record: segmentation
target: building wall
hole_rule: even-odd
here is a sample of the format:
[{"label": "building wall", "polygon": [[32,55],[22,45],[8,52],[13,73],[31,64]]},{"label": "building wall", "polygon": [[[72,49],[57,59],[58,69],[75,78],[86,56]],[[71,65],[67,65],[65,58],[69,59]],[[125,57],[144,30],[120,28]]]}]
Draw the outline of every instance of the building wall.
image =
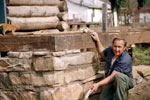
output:
[{"label": "building wall", "polygon": [[[68,0],[67,0],[68,12],[69,21],[70,20],[77,19],[78,21],[89,22],[102,22],[102,12],[101,8],[89,8],[86,6],[82,6],[78,4],[76,4],[72,2],[71,2]],[[110,7],[110,5],[106,5],[108,6],[109,9]]]},{"label": "building wall", "polygon": [[140,23],[146,23],[144,22],[149,23],[150,23],[150,13],[140,13],[139,17],[140,15]]},{"label": "building wall", "polygon": [[71,20],[76,19],[80,21],[84,21],[87,22],[88,20],[88,16],[87,18],[88,12],[88,8],[86,7],[75,4],[69,1],[67,1],[68,11],[68,19]]}]

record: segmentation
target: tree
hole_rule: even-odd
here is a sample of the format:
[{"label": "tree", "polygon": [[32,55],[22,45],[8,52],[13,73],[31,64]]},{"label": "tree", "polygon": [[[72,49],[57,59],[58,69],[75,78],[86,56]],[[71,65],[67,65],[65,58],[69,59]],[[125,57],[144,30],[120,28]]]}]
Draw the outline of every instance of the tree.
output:
[{"label": "tree", "polygon": [[147,1],[148,0],[109,0],[111,3],[111,9],[113,13],[115,8],[116,9],[118,17],[119,19],[121,9],[124,8],[125,12],[124,13],[125,18],[123,19],[125,19],[125,23],[128,24],[129,24],[129,21],[133,13],[133,9],[138,8],[139,9],[145,5]]},{"label": "tree", "polygon": [[138,9],[139,9],[145,5],[147,0],[137,0],[138,4]]},{"label": "tree", "polygon": [[125,6],[127,5],[127,4],[126,0],[110,0],[111,4],[111,9],[113,13],[116,8],[117,14],[119,17],[120,13],[120,9]]},{"label": "tree", "polygon": [[[135,3],[132,2],[133,0],[109,0],[111,3],[111,9],[113,13],[115,8],[119,17],[120,13],[120,9],[123,8],[127,8],[128,6],[128,9],[131,3],[131,1],[133,5]],[[134,0],[135,1],[133,2],[138,2],[138,9],[139,9],[145,5],[147,0]]]}]

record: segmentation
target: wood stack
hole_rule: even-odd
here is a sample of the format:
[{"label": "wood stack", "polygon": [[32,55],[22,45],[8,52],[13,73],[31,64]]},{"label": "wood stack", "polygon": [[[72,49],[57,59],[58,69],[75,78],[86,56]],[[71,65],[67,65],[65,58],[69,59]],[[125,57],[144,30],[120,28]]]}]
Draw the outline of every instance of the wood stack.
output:
[{"label": "wood stack", "polygon": [[68,29],[69,28],[67,22],[68,17],[67,6],[66,0],[7,0],[7,16],[9,23],[19,25],[21,28],[21,30],[33,30],[50,29],[57,29],[61,31],[64,31]]}]

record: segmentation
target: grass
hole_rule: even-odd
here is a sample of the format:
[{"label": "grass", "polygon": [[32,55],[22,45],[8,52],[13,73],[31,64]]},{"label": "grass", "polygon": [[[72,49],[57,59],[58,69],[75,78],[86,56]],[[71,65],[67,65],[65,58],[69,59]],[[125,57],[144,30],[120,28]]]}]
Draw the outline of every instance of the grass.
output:
[{"label": "grass", "polygon": [[137,44],[133,49],[134,65],[150,65],[150,44]]}]

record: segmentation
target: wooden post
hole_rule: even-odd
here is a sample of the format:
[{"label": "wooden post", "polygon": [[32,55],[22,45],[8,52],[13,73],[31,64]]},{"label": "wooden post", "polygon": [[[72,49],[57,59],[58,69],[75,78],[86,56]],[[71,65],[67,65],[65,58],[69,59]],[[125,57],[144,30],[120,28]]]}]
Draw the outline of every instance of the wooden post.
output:
[{"label": "wooden post", "polygon": [[[117,27],[119,25],[117,24],[118,22],[117,18],[118,19],[117,17],[117,13],[115,9],[113,13],[114,15],[114,27]],[[125,21],[126,23],[126,19],[125,17]]]},{"label": "wooden post", "polygon": [[[6,16],[6,4],[5,0],[0,0],[0,23],[7,23]],[[0,26],[0,34],[2,30],[2,29]]]},{"label": "wooden post", "polygon": [[102,7],[102,32],[106,32],[107,30],[107,4],[105,2]]}]

